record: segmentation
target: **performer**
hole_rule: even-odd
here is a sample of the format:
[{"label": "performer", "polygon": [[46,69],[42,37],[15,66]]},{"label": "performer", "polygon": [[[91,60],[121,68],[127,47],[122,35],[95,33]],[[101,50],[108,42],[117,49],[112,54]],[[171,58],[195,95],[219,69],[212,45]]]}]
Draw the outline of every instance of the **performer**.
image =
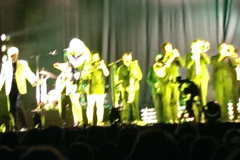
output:
[{"label": "performer", "polygon": [[[56,79],[54,93],[55,93],[54,100],[57,105],[58,111],[59,111],[59,115],[62,119],[62,124],[67,126],[66,107],[71,107],[72,109],[71,104],[70,96],[69,94],[71,89],[72,83],[72,69],[69,63],[66,62],[62,63],[57,62],[53,64],[53,67],[61,71],[61,72],[57,77]],[[75,120],[77,124],[78,122],[78,120],[76,116],[75,117],[74,122]]]},{"label": "performer", "polygon": [[[210,47],[210,43],[206,41],[197,39],[197,40],[192,41],[191,45],[191,49],[192,49],[191,53],[186,54],[185,59],[185,65],[187,68],[187,78],[191,81],[192,81],[199,87],[200,93],[200,102],[202,107],[206,105],[207,97],[208,85],[210,78],[207,66],[210,62],[210,59],[206,53],[209,49]],[[198,121],[200,120],[199,110],[195,105],[194,108],[195,120]]]},{"label": "performer", "polygon": [[109,71],[106,65],[99,55],[99,53],[94,51],[93,53],[92,51],[92,56],[91,61],[90,61],[88,70],[86,70],[86,73],[84,73],[88,80],[89,84],[88,89],[89,89],[87,97],[87,114],[88,124],[90,125],[94,125],[93,119],[94,111],[94,107],[96,103],[97,113],[97,125],[99,126],[103,126],[104,124],[103,120],[104,112],[104,107],[105,91],[105,87],[104,76],[108,76],[109,75]]},{"label": "performer", "polygon": [[214,56],[211,57],[211,65],[213,69],[213,82],[215,97],[219,104],[221,108],[221,121],[225,123],[228,119],[228,115],[227,104],[229,100],[233,100],[233,81],[235,76],[234,69],[236,67],[236,63],[232,57],[233,52],[234,53],[235,48],[231,45],[229,45],[225,43],[221,43],[218,47],[218,54]]},{"label": "performer", "polygon": [[165,74],[163,80],[163,98],[164,110],[166,119],[166,123],[178,123],[178,116],[177,118],[178,111],[179,97],[179,93],[178,84],[176,83],[176,79],[179,75],[179,67],[182,67],[184,64],[184,62],[180,55],[180,54],[177,49],[173,49],[172,44],[168,42],[162,45],[163,54],[164,56],[162,60],[163,65],[164,63],[165,70]]},{"label": "performer", "polygon": [[[234,75],[235,77],[233,79],[234,82],[233,83],[234,96],[233,101],[234,106],[237,106],[237,103],[239,103],[240,93],[240,57],[239,57],[237,49],[235,48],[233,55],[231,56],[234,60],[236,64],[236,68],[235,66],[233,73],[234,71]],[[234,118],[236,119],[238,115],[237,107],[235,107],[235,112],[234,110],[235,116]]]},{"label": "performer", "polygon": [[[188,116],[187,118],[192,118],[193,122],[195,118],[193,108],[193,106],[197,97],[199,97],[199,89],[197,85],[193,82],[187,79],[182,80],[180,76],[176,78],[176,81],[179,85],[180,96],[185,104],[186,107],[182,114],[181,113],[180,121],[182,121],[186,113]],[[189,121],[191,119],[187,120]]]},{"label": "performer", "polygon": [[[35,86],[37,82],[37,79],[35,75],[31,70],[28,65],[28,62],[24,60],[20,60],[18,59],[19,53],[19,49],[15,47],[12,47],[8,49],[7,54],[8,58],[2,65],[0,79],[0,90],[1,90],[4,83],[5,83],[5,91],[9,102],[7,103],[9,104],[8,109],[10,113],[10,117],[13,118],[13,125],[15,130],[25,131],[27,126],[26,125],[25,117],[24,116],[23,111],[20,107],[21,97],[27,93],[27,89],[26,80],[27,80],[33,85],[31,86]],[[19,121],[21,126],[17,126]]]},{"label": "performer", "polygon": [[157,54],[155,57],[155,64],[149,68],[147,76],[147,83],[151,86],[151,90],[152,98],[154,106],[156,113],[156,115],[157,123],[161,123],[164,122],[163,106],[163,102],[162,98],[163,94],[162,89],[162,78],[158,77],[154,70],[154,67],[158,67],[156,66],[162,67],[163,64],[161,63],[163,56],[162,54]]},{"label": "performer", "polygon": [[127,52],[123,53],[122,58],[123,64],[117,69],[118,81],[121,84],[119,85],[121,92],[121,98],[123,102],[123,107],[120,114],[121,114],[121,122],[124,123],[128,123],[130,120],[130,106],[132,107],[133,119],[133,123],[138,123],[139,120],[140,122],[139,103],[139,92],[140,86],[139,82],[142,78],[142,72],[137,60],[132,61],[132,52]]},{"label": "performer", "polygon": [[88,63],[90,59],[90,52],[89,50],[81,40],[76,38],[74,38],[70,41],[69,46],[70,47],[66,49],[66,53],[65,56],[71,68],[71,73],[72,77],[71,82],[72,83],[71,87],[66,88],[71,90],[69,90],[67,91],[70,96],[71,101],[72,105],[72,111],[74,119],[74,126],[81,126],[83,125],[83,121],[82,110],[80,103],[80,96],[83,91],[83,82],[81,79],[81,72],[84,68],[87,62]]}]

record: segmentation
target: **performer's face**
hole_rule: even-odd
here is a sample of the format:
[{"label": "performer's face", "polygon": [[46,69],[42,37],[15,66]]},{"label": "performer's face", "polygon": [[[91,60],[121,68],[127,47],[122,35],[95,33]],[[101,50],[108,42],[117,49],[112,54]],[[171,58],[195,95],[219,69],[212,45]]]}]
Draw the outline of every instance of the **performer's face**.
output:
[{"label": "performer's face", "polygon": [[170,43],[168,44],[164,47],[165,52],[164,50],[164,52],[168,54],[169,53],[171,53],[173,49],[172,50],[172,45]]},{"label": "performer's face", "polygon": [[197,52],[201,52],[202,50],[203,45],[202,42],[198,41],[193,43],[192,44],[191,46],[192,50],[193,53]]},{"label": "performer's face", "polygon": [[124,55],[123,58],[123,64],[128,67],[129,66],[131,65],[132,59],[132,54],[128,54],[130,55]]},{"label": "performer's face", "polygon": [[228,45],[224,43],[220,45],[219,48],[219,54],[223,55],[224,56],[231,56],[234,52],[234,47],[232,45]]},{"label": "performer's face", "polygon": [[70,41],[69,45],[69,48],[71,48],[71,50],[75,52],[74,55],[77,56],[84,54],[86,51],[86,47],[84,43],[79,39],[75,38],[74,38]]},{"label": "performer's face", "polygon": [[14,53],[8,56],[10,56],[11,57],[8,57],[12,59],[12,63],[15,63],[18,59],[18,53]]}]

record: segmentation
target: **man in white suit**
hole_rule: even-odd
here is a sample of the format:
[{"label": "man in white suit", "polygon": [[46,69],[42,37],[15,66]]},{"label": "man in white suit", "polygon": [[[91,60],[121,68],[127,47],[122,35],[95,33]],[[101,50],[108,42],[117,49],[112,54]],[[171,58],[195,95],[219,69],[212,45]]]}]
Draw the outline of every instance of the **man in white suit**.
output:
[{"label": "man in white suit", "polygon": [[[14,129],[21,129],[24,131],[26,127],[26,123],[23,112],[20,106],[21,95],[27,94],[27,90],[26,79],[34,86],[36,85],[37,79],[35,75],[31,70],[28,65],[28,62],[24,60],[18,60],[19,50],[19,49],[15,47],[12,47],[8,49],[7,54],[8,58],[2,65],[0,77],[0,92],[2,88],[4,83],[5,83],[5,91],[8,101],[8,111],[12,114],[10,114],[14,121],[13,122]],[[19,118],[20,123],[21,121],[21,127],[17,128],[18,116]]]}]

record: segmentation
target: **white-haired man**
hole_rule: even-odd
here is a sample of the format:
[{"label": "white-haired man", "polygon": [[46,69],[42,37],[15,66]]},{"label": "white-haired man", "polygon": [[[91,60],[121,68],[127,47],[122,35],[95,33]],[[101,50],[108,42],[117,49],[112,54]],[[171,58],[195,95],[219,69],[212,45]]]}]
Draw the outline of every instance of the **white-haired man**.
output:
[{"label": "white-haired man", "polygon": [[80,97],[83,92],[84,92],[84,88],[83,86],[85,85],[81,74],[87,63],[89,63],[90,59],[90,51],[86,45],[85,46],[84,42],[77,38],[72,38],[69,44],[69,48],[66,49],[64,54],[64,58],[67,63],[68,63],[70,70],[71,80],[70,85],[65,89],[67,89],[67,93],[66,94],[70,97],[72,105],[72,110],[74,122],[74,126],[81,126],[84,124],[83,119],[82,110],[80,102]]},{"label": "white-haired man", "polygon": [[[4,83],[5,83],[5,92],[9,102],[8,109],[12,118],[13,118],[13,125],[14,129],[16,129],[25,130],[26,126],[26,123],[23,112],[20,106],[21,95],[23,95],[27,93],[27,89],[26,80],[27,80],[34,86],[36,85],[37,79],[35,75],[31,70],[29,66],[27,61],[18,59],[19,53],[19,49],[15,47],[8,48],[7,55],[8,58],[2,65],[0,77],[0,92],[2,88]],[[21,126],[17,126],[18,122],[17,116],[18,118],[19,116],[19,121]]]}]

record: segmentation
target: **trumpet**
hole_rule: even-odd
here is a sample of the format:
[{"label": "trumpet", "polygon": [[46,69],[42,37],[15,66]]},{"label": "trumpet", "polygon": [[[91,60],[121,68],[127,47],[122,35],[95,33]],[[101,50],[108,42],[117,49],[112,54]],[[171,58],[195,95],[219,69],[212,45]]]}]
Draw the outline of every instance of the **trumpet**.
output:
[{"label": "trumpet", "polygon": [[192,49],[192,53],[195,54],[200,54],[200,52],[207,52],[210,48],[210,42],[209,42],[205,40],[201,40],[197,39],[199,40],[194,40],[192,43],[191,47]]},{"label": "trumpet", "polygon": [[219,52],[221,56],[227,57],[228,56],[232,56],[235,51],[235,47],[232,45],[228,45],[224,43],[220,45],[219,48]]},{"label": "trumpet", "polygon": [[204,40],[203,43],[203,44],[202,48],[203,52],[207,52],[210,48],[210,42]]}]

